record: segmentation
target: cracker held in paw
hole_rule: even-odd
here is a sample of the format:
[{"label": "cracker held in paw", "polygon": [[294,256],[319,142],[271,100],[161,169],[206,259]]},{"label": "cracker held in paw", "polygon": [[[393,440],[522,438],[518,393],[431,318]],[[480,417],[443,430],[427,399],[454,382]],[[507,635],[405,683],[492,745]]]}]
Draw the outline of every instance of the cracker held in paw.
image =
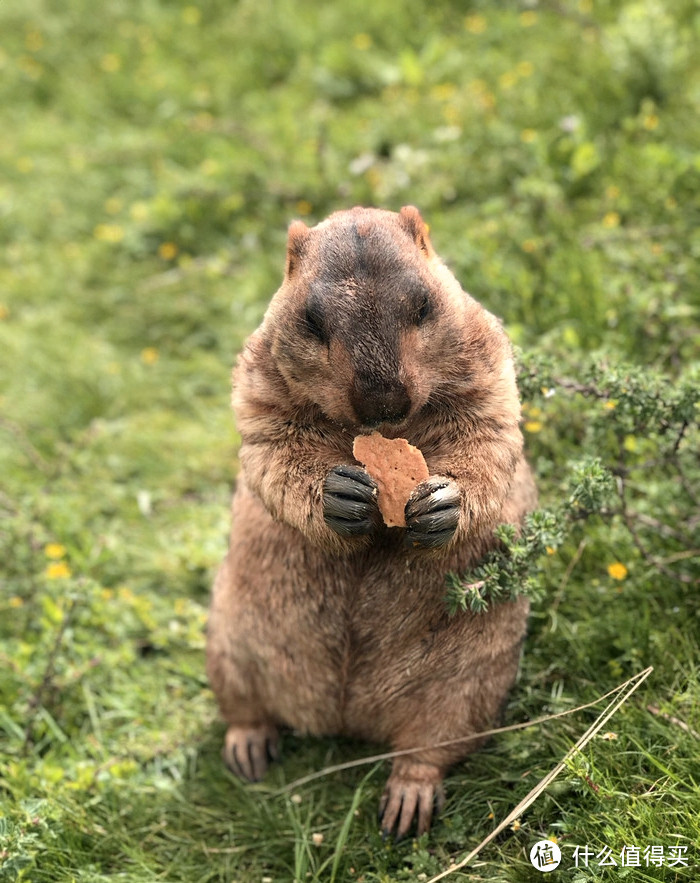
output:
[{"label": "cracker held in paw", "polygon": [[429,477],[428,469],[421,451],[403,438],[389,439],[375,431],[368,435],[357,436],[354,440],[353,455],[367,470],[378,486],[378,506],[386,526],[406,527],[404,508],[414,488]]}]

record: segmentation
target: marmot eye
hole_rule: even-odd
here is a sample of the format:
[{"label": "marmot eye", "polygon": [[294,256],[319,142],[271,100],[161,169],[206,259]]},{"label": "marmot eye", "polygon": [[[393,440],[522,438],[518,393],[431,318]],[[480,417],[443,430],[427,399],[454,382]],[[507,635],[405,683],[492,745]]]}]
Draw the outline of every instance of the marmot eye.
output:
[{"label": "marmot eye", "polygon": [[323,324],[323,318],[319,310],[312,304],[307,304],[304,316],[304,321],[308,332],[322,342],[326,343],[326,333]]},{"label": "marmot eye", "polygon": [[418,303],[415,315],[415,325],[421,325],[430,316],[432,309],[432,305],[427,295],[425,295]]}]

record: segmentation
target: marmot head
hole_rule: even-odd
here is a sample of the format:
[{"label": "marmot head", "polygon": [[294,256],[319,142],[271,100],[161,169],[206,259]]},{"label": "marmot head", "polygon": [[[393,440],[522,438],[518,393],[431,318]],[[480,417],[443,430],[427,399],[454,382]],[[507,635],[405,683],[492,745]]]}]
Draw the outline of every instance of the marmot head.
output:
[{"label": "marmot head", "polygon": [[360,431],[379,427],[385,435],[397,435],[427,403],[448,408],[451,396],[462,393],[473,378],[474,364],[499,346],[488,338],[502,336],[499,324],[465,293],[432,249],[426,226],[416,208],[408,205],[396,213],[375,209],[357,208],[335,213],[313,229],[296,220],[289,228],[285,277],[267,312],[262,331],[268,337],[275,365],[288,386],[292,400],[300,406],[313,403],[331,420]]}]

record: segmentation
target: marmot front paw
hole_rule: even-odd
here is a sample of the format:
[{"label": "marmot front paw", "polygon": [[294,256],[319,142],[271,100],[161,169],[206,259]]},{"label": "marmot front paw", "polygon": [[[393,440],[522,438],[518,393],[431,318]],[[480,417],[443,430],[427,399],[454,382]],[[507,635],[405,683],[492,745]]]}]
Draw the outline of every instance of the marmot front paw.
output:
[{"label": "marmot front paw", "polygon": [[329,472],[324,483],[323,494],[323,510],[325,523],[341,536],[352,536],[366,534],[373,530],[379,519],[377,500],[377,484],[362,467],[351,465],[342,465],[334,468]]},{"label": "marmot front paw", "polygon": [[411,494],[405,508],[406,526],[406,543],[411,547],[437,548],[446,544],[452,539],[458,524],[461,508],[461,496],[459,486],[451,479],[441,476],[432,476],[418,485]]}]

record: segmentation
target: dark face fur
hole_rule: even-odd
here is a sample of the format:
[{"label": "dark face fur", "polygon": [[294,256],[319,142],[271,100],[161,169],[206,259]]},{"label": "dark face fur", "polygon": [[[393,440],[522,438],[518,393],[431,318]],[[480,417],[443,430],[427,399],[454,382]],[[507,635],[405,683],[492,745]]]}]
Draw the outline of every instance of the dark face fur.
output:
[{"label": "dark face fur", "polygon": [[445,270],[431,248],[424,223],[416,209],[407,208],[398,214],[369,209],[356,209],[336,214],[312,230],[295,221],[289,232],[287,272],[275,304],[273,357],[299,406],[312,402],[334,421],[363,430],[380,427],[385,434],[396,434],[433,396],[439,400],[443,386],[464,381],[462,326],[467,297],[456,283],[445,285]]}]

